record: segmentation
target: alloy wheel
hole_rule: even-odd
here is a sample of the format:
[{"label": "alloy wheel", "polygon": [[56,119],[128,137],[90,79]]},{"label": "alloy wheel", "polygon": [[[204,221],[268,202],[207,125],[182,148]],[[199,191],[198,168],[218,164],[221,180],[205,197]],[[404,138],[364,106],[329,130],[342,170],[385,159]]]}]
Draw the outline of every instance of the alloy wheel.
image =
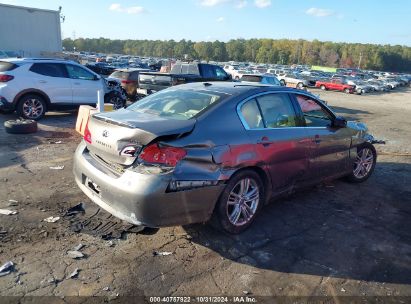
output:
[{"label": "alloy wheel", "polygon": [[353,173],[356,178],[361,179],[367,176],[371,170],[373,166],[374,162],[374,155],[370,148],[363,148],[358,152],[356,160],[354,164],[354,169]]},{"label": "alloy wheel", "polygon": [[254,216],[258,208],[259,203],[260,199],[260,190],[258,186],[256,181],[251,178],[247,177],[240,180],[232,189],[228,197],[226,210],[229,221],[235,226],[241,226],[246,224],[250,222]]},{"label": "alloy wheel", "polygon": [[44,111],[44,107],[41,101],[37,99],[33,98],[31,98],[26,100],[23,104],[22,111],[25,117],[29,119],[37,119],[42,115]]}]

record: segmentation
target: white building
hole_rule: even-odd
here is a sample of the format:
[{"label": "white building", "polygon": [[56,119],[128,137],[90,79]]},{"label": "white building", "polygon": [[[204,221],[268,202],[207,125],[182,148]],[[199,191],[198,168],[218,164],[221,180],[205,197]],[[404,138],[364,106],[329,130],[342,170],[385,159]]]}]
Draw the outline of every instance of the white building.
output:
[{"label": "white building", "polygon": [[17,52],[25,57],[35,57],[43,55],[47,53],[62,51],[62,45],[60,21],[60,12],[56,11],[10,5],[4,4],[0,4],[0,50],[13,51]]}]

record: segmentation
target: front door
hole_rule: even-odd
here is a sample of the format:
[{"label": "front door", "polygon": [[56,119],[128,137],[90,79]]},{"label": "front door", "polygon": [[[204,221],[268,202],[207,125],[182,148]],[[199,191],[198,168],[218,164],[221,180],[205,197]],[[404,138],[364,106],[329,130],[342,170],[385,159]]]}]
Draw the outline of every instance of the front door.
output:
[{"label": "front door", "polygon": [[[88,104],[97,104],[97,90],[103,90],[104,86],[103,87],[102,79],[96,79],[96,75],[81,67],[77,65],[70,64],[66,64],[68,74],[71,80],[72,85],[73,97],[73,104],[79,104],[77,105]],[[103,94],[104,97],[104,91]]]},{"label": "front door", "polygon": [[311,179],[320,180],[329,177],[338,175],[348,171],[350,164],[349,155],[349,151],[351,144],[351,136],[349,130],[343,128],[333,127],[332,121],[334,117],[332,113],[325,108],[319,101],[305,95],[296,95],[297,102],[305,121],[305,130],[312,143],[310,151],[309,173]]}]

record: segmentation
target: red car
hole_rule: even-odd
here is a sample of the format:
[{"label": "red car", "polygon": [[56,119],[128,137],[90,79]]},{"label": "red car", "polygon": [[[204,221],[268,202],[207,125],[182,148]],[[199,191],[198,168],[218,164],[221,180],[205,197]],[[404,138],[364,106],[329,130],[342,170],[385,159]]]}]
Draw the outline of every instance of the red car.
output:
[{"label": "red car", "polygon": [[315,85],[316,88],[319,88],[323,90],[335,90],[347,93],[347,94],[354,93],[354,91],[355,87],[351,85],[345,84],[342,80],[338,79],[332,79],[328,81],[317,81]]}]

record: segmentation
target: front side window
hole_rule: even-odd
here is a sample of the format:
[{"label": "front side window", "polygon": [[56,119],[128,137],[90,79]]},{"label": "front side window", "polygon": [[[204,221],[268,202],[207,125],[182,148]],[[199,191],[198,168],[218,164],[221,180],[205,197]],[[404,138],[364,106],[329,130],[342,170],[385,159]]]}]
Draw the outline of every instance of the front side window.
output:
[{"label": "front side window", "polygon": [[256,98],[260,106],[265,126],[269,128],[294,127],[297,126],[297,120],[295,112],[290,99],[288,95],[284,94],[274,93],[276,94],[271,94],[263,95]]},{"label": "front side window", "polygon": [[95,75],[84,69],[78,66],[67,64],[69,65],[66,65],[69,77],[73,79],[92,80],[96,79],[95,78]]},{"label": "front side window", "polygon": [[218,79],[222,80],[226,80],[228,76],[226,72],[223,69],[219,67],[215,67],[215,72]]},{"label": "front side window", "polygon": [[322,127],[331,126],[332,118],[331,114],[316,101],[307,96],[303,95],[296,95],[296,98],[304,116],[305,122],[307,127]]},{"label": "front side window", "polygon": [[30,67],[30,71],[34,73],[46,76],[53,77],[58,77],[62,78],[66,77],[66,73],[63,65],[62,64],[52,63],[35,63]]},{"label": "front side window", "polygon": [[135,103],[127,108],[129,110],[141,113],[146,113],[157,116],[167,118],[179,120],[187,120],[192,118],[209,107],[222,98],[222,96],[212,92],[204,92],[185,90],[164,90],[148,96],[136,103]]}]

